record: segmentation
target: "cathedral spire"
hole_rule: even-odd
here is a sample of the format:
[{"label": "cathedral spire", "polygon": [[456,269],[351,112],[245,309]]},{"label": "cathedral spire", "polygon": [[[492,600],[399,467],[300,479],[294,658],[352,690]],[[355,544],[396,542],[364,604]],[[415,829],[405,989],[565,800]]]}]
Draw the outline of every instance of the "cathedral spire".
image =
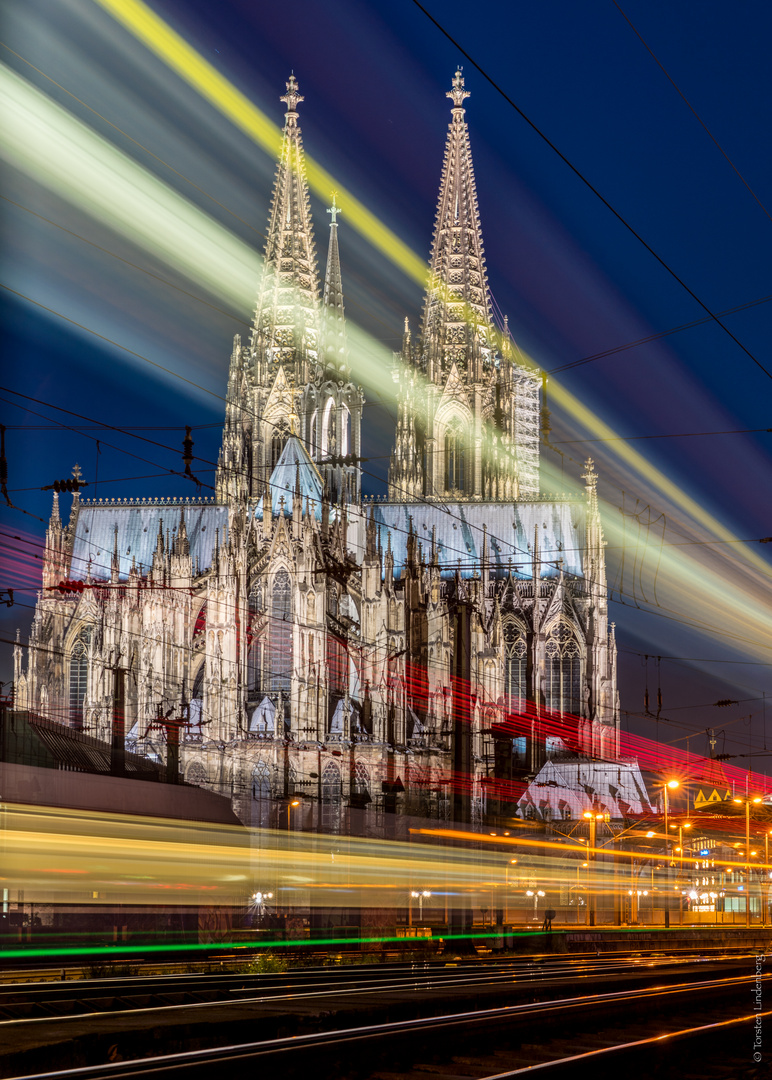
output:
[{"label": "cathedral spire", "polygon": [[337,216],[342,212],[336,203],[336,193],[332,192],[332,205],[327,211],[331,216],[329,245],[324,288],[324,295],[322,339],[325,373],[330,377],[349,379],[349,371],[345,327],[342,281],[338,242],[338,229]]},{"label": "cathedral spire", "polygon": [[250,345],[259,376],[268,375],[272,368],[281,364],[294,370],[296,386],[308,382],[309,367],[317,361],[318,306],[319,289],[308,187],[297,107],[303,100],[293,73],[286,84],[286,93],[280,98],[287,106],[281,151],[278,164],[269,220],[263,272],[254,318]]},{"label": "cathedral spire", "polygon": [[470,144],[463,103],[468,95],[460,68],[446,96],[452,100],[451,118],[446,144],[430,261],[430,272],[424,307],[422,332],[428,379],[435,381],[446,375],[454,362],[470,381],[480,381],[482,364],[491,356],[490,332],[492,317]]}]

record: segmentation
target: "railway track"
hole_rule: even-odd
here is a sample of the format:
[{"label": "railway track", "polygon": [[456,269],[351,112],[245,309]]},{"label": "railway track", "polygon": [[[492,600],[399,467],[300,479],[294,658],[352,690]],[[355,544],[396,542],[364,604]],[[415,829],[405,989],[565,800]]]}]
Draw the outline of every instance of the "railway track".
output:
[{"label": "railway track", "polygon": [[133,1009],[177,1007],[234,1000],[234,996],[247,998],[257,992],[261,998],[313,994],[323,990],[325,994],[381,989],[394,990],[429,985],[439,988],[442,984],[469,987],[511,985],[513,980],[533,984],[568,979],[574,981],[623,976],[628,979],[638,972],[648,977],[658,970],[674,971],[685,967],[700,971],[706,963],[751,963],[751,954],[741,957],[708,958],[692,956],[666,957],[542,958],[498,960],[494,962],[460,961],[304,969],[272,974],[189,974],[136,976],[35,984],[23,984],[0,987],[0,1031],[11,1022],[37,1021],[52,1017],[62,1020],[100,1011],[115,1012]]},{"label": "railway track", "polygon": [[89,1066],[85,1068],[27,1074],[22,1080],[118,1080],[144,1076],[161,1080],[184,1077],[196,1080],[225,1076],[237,1080],[265,1071],[288,1080],[312,1075],[319,1080],[424,1080],[429,1073],[437,1080],[462,1076],[478,1080],[496,1080],[536,1073],[548,1077],[612,1076],[623,1067],[628,1080],[646,1076],[737,1080],[760,1075],[753,1057],[756,1018],[772,1023],[772,1011],[754,1013],[749,1006],[756,980],[755,974],[662,986],[555,998],[541,1002],[453,1012],[403,1021],[347,1027],[306,1034]]}]

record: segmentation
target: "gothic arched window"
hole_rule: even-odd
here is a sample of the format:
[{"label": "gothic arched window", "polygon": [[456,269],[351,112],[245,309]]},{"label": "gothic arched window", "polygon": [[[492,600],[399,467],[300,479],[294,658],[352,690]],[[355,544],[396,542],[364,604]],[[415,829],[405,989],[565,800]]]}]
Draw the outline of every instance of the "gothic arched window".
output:
[{"label": "gothic arched window", "polygon": [[324,831],[331,832],[337,832],[340,825],[340,812],[342,796],[342,786],[340,769],[334,762],[328,761],[324,767],[322,775],[322,826]]},{"label": "gothic arched window", "polygon": [[526,639],[521,626],[512,618],[505,620],[502,627],[504,646],[504,694],[507,707],[514,710],[520,710],[524,708],[527,694],[526,679],[527,663],[527,648]]},{"label": "gothic arched window", "polygon": [[275,467],[278,462],[288,438],[289,431],[285,423],[281,423],[274,428],[273,434],[271,440],[271,470]]},{"label": "gothic arched window", "polygon": [[188,768],[185,777],[186,783],[198,786],[205,786],[207,783],[207,775],[203,765],[199,762],[193,762]]},{"label": "gothic arched window", "polygon": [[252,816],[253,824],[264,828],[269,826],[270,822],[271,798],[271,783],[270,768],[266,762],[260,760],[253,770],[252,783],[252,797],[256,804]]},{"label": "gothic arched window", "polygon": [[314,410],[309,423],[309,446],[313,457],[317,459],[319,452],[319,434],[317,429],[318,423],[318,410]]},{"label": "gothic arched window", "polygon": [[247,692],[258,693],[261,687],[261,668],[262,652],[261,627],[262,592],[258,586],[254,586],[249,594],[248,607],[247,652]]},{"label": "gothic arched window", "polygon": [[271,596],[270,647],[268,679],[271,691],[281,691],[286,695],[290,694],[293,657],[293,631],[291,619],[291,585],[289,575],[285,569],[281,569],[274,579]]},{"label": "gothic arched window", "polygon": [[198,734],[202,718],[203,706],[203,692],[204,670],[205,665],[201,664],[195,677],[190,700],[189,710],[190,728],[191,734]]},{"label": "gothic arched window", "polygon": [[321,439],[321,448],[323,457],[332,456],[336,454],[335,409],[335,404],[333,399],[329,398],[325,405],[323,413]]},{"label": "gothic arched window", "polygon": [[80,631],[71,649],[69,665],[69,709],[70,725],[81,731],[83,724],[83,707],[87,691],[88,663],[88,646],[91,636],[90,629],[84,627]]},{"label": "gothic arched window", "polygon": [[463,426],[458,418],[453,418],[447,426],[445,436],[446,489],[465,491],[465,450]]},{"label": "gothic arched window", "polygon": [[340,449],[340,453],[344,456],[350,452],[350,442],[351,420],[350,413],[347,407],[344,405],[341,410],[341,414]]},{"label": "gothic arched window", "polygon": [[546,706],[551,710],[578,715],[581,713],[581,652],[577,639],[568,625],[562,621],[550,630],[546,644]]}]

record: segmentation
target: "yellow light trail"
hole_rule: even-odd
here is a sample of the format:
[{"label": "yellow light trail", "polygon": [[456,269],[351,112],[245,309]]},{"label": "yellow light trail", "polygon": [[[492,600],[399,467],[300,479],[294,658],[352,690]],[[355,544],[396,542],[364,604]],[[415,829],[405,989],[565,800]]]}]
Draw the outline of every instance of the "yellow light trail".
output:
[{"label": "yellow light trail", "polygon": [[263,261],[253,249],[232,234],[5,65],[0,63],[0,97],[4,102],[0,121],[0,155],[12,165],[197,283],[214,295],[243,310],[250,310]]},{"label": "yellow light trail", "polygon": [[[260,257],[243,242],[6,67],[0,68],[0,91],[8,103],[0,123],[3,136],[1,154],[26,173],[240,310],[252,307],[261,265]],[[667,552],[662,561],[660,581],[670,584],[670,594],[684,603],[684,618],[710,625],[719,618],[740,643],[766,649],[772,624],[760,587],[768,583],[770,567],[749,545],[737,543],[724,559],[730,572],[711,567],[709,553]],[[187,70],[188,81],[274,156],[281,145],[281,131],[139,0],[97,0],[148,45],[177,71]],[[624,468],[650,485],[656,495],[672,504],[722,541],[736,541],[734,533],[622,439],[609,447]],[[394,396],[390,351],[352,322],[348,322],[349,339],[356,378],[383,397]],[[426,265],[398,239],[348,192],[347,218],[382,252],[423,284],[426,276]],[[553,399],[587,431],[600,438],[615,438],[614,430],[554,378],[549,381]],[[314,163],[309,161],[309,177],[315,176],[315,189],[326,198],[332,186],[341,191],[342,185]],[[612,539],[620,537],[619,515],[610,507],[604,513],[604,524]],[[747,569],[754,568],[760,580],[739,582],[738,554],[744,557]],[[521,362],[535,369],[532,359],[521,355]]]},{"label": "yellow light trail", "polygon": [[[176,32],[141,0],[95,0],[203,97],[272,156],[278,157],[281,144],[281,130]],[[323,199],[328,198],[331,189],[337,190],[353,226],[378,250],[423,287],[427,280],[427,265],[333,176],[310,156],[306,155],[307,176],[312,190]],[[639,475],[650,482],[665,496],[707,528],[719,539],[735,541],[739,538],[634,449],[623,442],[613,448],[614,452]],[[568,390],[553,379],[551,383],[553,397],[588,431],[598,438],[612,438],[616,436],[611,428]],[[769,576],[770,568],[761,556],[746,545],[739,548],[752,566]],[[526,365],[538,370],[532,359],[523,356]]]},{"label": "yellow light trail", "polygon": [[[204,98],[273,157],[278,159],[282,138],[281,130],[240,91],[141,0],[95,0]],[[353,227],[406,274],[424,286],[427,278],[427,265],[361,202],[313,158],[306,154],[306,173],[310,187],[321,199],[328,199],[331,191],[335,189]]]}]

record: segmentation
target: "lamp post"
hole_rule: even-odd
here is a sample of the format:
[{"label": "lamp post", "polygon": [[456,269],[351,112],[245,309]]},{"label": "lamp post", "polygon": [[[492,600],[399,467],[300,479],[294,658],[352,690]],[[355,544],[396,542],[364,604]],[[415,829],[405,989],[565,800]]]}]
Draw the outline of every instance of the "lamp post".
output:
[{"label": "lamp post", "polygon": [[586,915],[586,925],[595,925],[596,919],[596,909],[594,888],[596,879],[592,873],[593,865],[596,860],[596,852],[597,822],[603,820],[603,815],[594,811],[584,811],[583,816],[589,823],[589,840],[587,856],[588,860],[588,901]]},{"label": "lamp post", "polygon": [[744,804],[745,810],[745,873],[746,911],[746,928],[750,928],[750,807],[751,803],[757,804],[762,802],[761,797],[757,796],[752,798],[734,798],[733,801],[738,804]]},{"label": "lamp post", "polygon": [[[431,892],[426,890],[420,891],[411,891],[411,916],[412,914],[412,899],[418,899],[419,903],[419,922],[422,922],[423,908],[423,902],[424,898],[431,898]],[[412,917],[410,921],[412,925]]]},{"label": "lamp post", "polygon": [[669,826],[669,808],[668,791],[677,789],[680,785],[678,780],[673,779],[663,782],[664,814],[665,840],[666,872],[665,925],[669,927],[670,905],[670,844],[668,828]]},{"label": "lamp post", "polygon": [[287,832],[291,831],[291,809],[300,805],[299,800],[295,800],[288,803],[287,812]]},{"label": "lamp post", "polygon": [[508,907],[509,885],[508,877],[510,868],[510,866],[516,865],[518,861],[516,858],[511,858],[505,866],[505,895],[504,916],[504,920],[507,925],[509,924],[508,915]]}]

